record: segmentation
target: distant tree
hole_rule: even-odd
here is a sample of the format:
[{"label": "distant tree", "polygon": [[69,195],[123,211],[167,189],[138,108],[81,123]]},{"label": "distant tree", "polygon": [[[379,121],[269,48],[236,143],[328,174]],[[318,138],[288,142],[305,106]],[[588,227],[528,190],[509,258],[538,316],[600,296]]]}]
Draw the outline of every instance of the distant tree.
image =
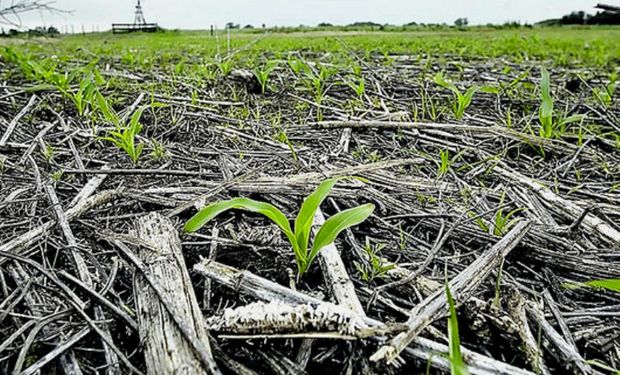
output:
[{"label": "distant tree", "polygon": [[373,22],[357,22],[347,25],[349,27],[360,27],[358,28],[365,27],[380,27],[383,25]]},{"label": "distant tree", "polygon": [[244,29],[254,29],[254,26],[250,24],[248,24],[244,26]]},{"label": "distant tree", "polygon": [[34,11],[65,12],[53,6],[55,1],[41,0],[13,0],[5,5],[4,2],[0,1],[0,23],[16,26],[21,26],[21,15],[27,13]]},{"label": "distant tree", "polygon": [[467,18],[458,18],[458,19],[454,21],[454,25],[458,27],[464,27],[468,25],[469,23]]},{"label": "distant tree", "polygon": [[232,22],[228,22],[227,24],[226,22],[226,29],[239,29],[240,27],[240,25],[238,24],[236,24]]},{"label": "distant tree", "polygon": [[323,22],[318,24],[318,27],[324,28],[328,28],[333,27],[333,24],[325,22]]},{"label": "distant tree", "polygon": [[49,26],[47,30],[47,34],[51,36],[59,35],[60,34],[59,30],[55,27],[53,26]]},{"label": "distant tree", "polygon": [[560,23],[565,24],[586,24],[588,19],[590,16],[585,13],[584,11],[575,11],[577,12],[572,12],[568,15],[563,16],[560,21]]}]

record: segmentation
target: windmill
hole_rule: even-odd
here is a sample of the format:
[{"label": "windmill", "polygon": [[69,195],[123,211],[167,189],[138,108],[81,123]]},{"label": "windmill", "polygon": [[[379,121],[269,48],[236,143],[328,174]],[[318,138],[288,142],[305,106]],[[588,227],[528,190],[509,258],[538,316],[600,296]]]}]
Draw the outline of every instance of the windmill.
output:
[{"label": "windmill", "polygon": [[134,24],[137,25],[142,25],[146,24],[146,21],[142,10],[141,1],[137,0],[137,4],[135,7],[135,11]]},{"label": "windmill", "polygon": [[134,20],[133,24],[126,23],[124,24],[119,23],[117,24],[113,24],[113,29],[112,27],[114,33],[122,33],[138,31],[153,32],[157,31],[158,27],[157,23],[147,23],[144,15],[142,7],[141,0],[137,0],[135,7]]}]

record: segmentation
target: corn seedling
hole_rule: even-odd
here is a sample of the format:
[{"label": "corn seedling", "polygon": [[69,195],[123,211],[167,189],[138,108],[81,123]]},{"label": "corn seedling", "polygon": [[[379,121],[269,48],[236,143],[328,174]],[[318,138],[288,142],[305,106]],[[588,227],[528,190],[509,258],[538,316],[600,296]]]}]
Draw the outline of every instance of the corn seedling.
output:
[{"label": "corn seedling", "polygon": [[158,141],[153,139],[152,141],[151,139],[152,149],[150,155],[153,160],[166,160],[169,156],[169,154],[165,147],[162,143]]},{"label": "corn seedling", "polygon": [[550,87],[550,77],[548,71],[543,67],[541,70],[540,95],[541,103],[539,110],[539,121],[540,123],[539,136],[544,139],[561,138],[566,131],[567,127],[570,123],[578,122],[583,120],[583,116],[577,115],[566,117],[558,117],[554,119],[554,103]]},{"label": "corn seedling", "polygon": [[[456,154],[454,157],[450,158],[450,154],[448,149],[444,150],[440,150],[439,155],[440,159],[438,163],[438,170],[437,174],[439,178],[445,175],[456,162],[467,150],[463,150]],[[468,167],[468,165],[465,165],[458,170]]]},{"label": "corn seedling", "polygon": [[346,84],[351,88],[358,98],[360,100],[362,100],[365,93],[365,81],[363,77],[359,77],[356,81],[346,81]]},{"label": "corn seedling", "polygon": [[354,263],[360,274],[361,279],[369,283],[378,278],[384,278],[387,276],[387,272],[394,269],[395,265],[385,261],[380,255],[380,252],[386,245],[380,244],[373,246],[367,241],[364,247],[364,250],[368,257],[368,261],[363,263],[355,262]]},{"label": "corn seedling", "polygon": [[449,150],[440,150],[440,160],[437,173],[438,177],[441,177],[445,175],[449,170],[452,164],[452,162],[449,155]]},{"label": "corn seedling", "polygon": [[58,170],[54,172],[50,175],[51,180],[55,182],[59,182],[62,178],[63,176],[63,172],[62,170]]},{"label": "corn seedling", "polygon": [[[58,72],[58,62],[53,59],[45,59],[39,62],[32,57],[12,50],[8,50],[7,55],[10,60],[18,64],[22,72],[27,79],[42,83],[28,89],[28,91],[37,91],[41,90],[54,89],[61,93],[62,96],[71,100],[75,105],[78,115],[82,116],[93,101],[98,85],[104,84],[104,80],[94,66],[94,61],[84,68],[76,68],[69,72]],[[79,86],[77,90],[72,89],[72,85],[79,81]],[[81,75],[82,79],[78,79]]]},{"label": "corn seedling", "polygon": [[503,192],[500,199],[500,208],[496,212],[494,216],[493,227],[493,234],[497,236],[501,236],[505,234],[511,227],[519,221],[519,218],[511,219],[512,216],[521,211],[523,211],[523,208],[518,208],[509,212],[505,215],[503,207],[505,196]]},{"label": "corn seedling", "polygon": [[270,203],[257,201],[246,198],[235,198],[210,204],[202,209],[185,224],[184,231],[189,232],[195,232],[221,213],[231,209],[238,209],[262,214],[272,221],[280,228],[287,238],[295,256],[298,269],[298,279],[305,274],[320,251],[326,246],[332,243],[343,230],[362,223],[371,215],[375,208],[373,204],[366,204],[340,212],[328,219],[318,231],[311,246],[309,246],[310,234],[315,213],[339,179],[328,179],[320,184],[314,192],[305,199],[295,220],[293,231],[286,216],[276,207]]},{"label": "corn seedling", "polygon": [[438,85],[442,87],[450,90],[453,94],[455,99],[452,103],[453,111],[455,117],[457,120],[461,120],[466,110],[470,105],[473,99],[474,94],[479,90],[479,86],[473,86],[469,88],[463,94],[461,91],[455,84],[451,82],[446,80],[440,72],[434,78],[434,82]]},{"label": "corn seedling", "polygon": [[305,83],[307,87],[313,94],[315,103],[318,105],[317,112],[318,121],[322,121],[323,117],[321,106],[327,91],[327,82],[330,77],[334,74],[334,71],[324,66],[320,66],[318,74],[310,69],[304,71],[306,76]]},{"label": "corn seedling", "polygon": [[231,72],[233,68],[234,64],[232,60],[233,59],[225,59],[216,62],[216,67],[222,77],[224,77],[228,76]]},{"label": "corn seedling", "polygon": [[256,78],[261,86],[261,92],[263,95],[266,91],[268,86],[269,76],[273,70],[277,67],[277,62],[271,61],[261,67],[256,67],[253,71],[253,73]]},{"label": "corn seedling", "polygon": [[294,57],[292,57],[287,60],[288,65],[295,75],[298,76],[303,73],[311,72],[310,68],[302,59]]},{"label": "corn seedling", "polygon": [[457,314],[454,300],[451,293],[447,280],[446,281],[446,293],[449,306],[448,330],[449,342],[449,350],[448,357],[450,364],[450,369],[451,375],[469,375],[469,372],[463,360],[460,345],[460,340]]},{"label": "corn seedling", "polygon": [[615,91],[616,87],[617,79],[617,73],[613,72],[610,76],[609,83],[601,88],[597,88],[593,89],[595,99],[602,105],[607,108],[611,105]]},{"label": "corn seedling", "polygon": [[55,151],[53,147],[49,144],[44,142],[44,146],[42,152],[45,159],[48,163],[51,161],[54,155]]},{"label": "corn seedling", "polygon": [[485,220],[474,212],[470,211],[468,211],[468,215],[470,219],[474,221],[474,222],[483,232],[488,233],[489,233],[490,229]]},{"label": "corn seedling", "polygon": [[140,120],[143,113],[147,108],[161,106],[157,104],[153,104],[139,107],[132,115],[128,121],[124,123],[121,117],[109,104],[107,100],[102,94],[98,92],[97,97],[98,108],[104,116],[105,120],[114,125],[115,130],[109,131],[107,136],[100,138],[112,143],[120,149],[126,152],[134,164],[136,165],[144,147],[144,143],[136,144],[136,138],[142,130],[142,126]]},{"label": "corn seedling", "polygon": [[68,96],[73,102],[76,107],[78,115],[83,116],[90,105],[91,107],[99,85],[104,83],[103,79],[96,69],[95,71],[86,73],[80,83],[78,90],[74,92],[67,92],[66,96]]}]

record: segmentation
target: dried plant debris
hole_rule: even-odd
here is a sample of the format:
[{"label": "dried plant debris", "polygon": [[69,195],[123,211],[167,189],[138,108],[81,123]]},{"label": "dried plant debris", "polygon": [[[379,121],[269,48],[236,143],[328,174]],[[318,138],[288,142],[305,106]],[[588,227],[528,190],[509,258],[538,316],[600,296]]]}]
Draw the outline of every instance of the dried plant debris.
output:
[{"label": "dried plant debris", "polygon": [[[240,47],[224,57],[211,39],[197,40],[181,32],[85,40],[76,36],[33,47],[35,40],[0,51],[0,374],[136,374],[152,372],[160,352],[177,356],[168,373],[185,363],[209,373],[275,374],[328,373],[448,373],[465,365],[470,374],[615,374],[620,368],[620,99],[617,80],[618,31],[591,28],[578,31],[535,29],[480,35],[464,31],[404,40],[402,33],[360,34],[336,39],[323,36],[263,36],[237,40]],[[221,212],[191,234],[182,228],[204,206],[241,197],[268,204],[267,215],[277,211],[279,225],[251,210]],[[335,237],[305,261],[301,277],[291,242],[310,249],[325,222],[359,207],[375,207],[352,227],[333,221]],[[296,226],[295,219],[305,200],[326,180],[342,177],[339,181]],[[138,231],[145,217],[157,224]]]},{"label": "dried plant debris", "polygon": [[272,334],[332,332],[336,332],[346,336],[361,337],[367,336],[372,330],[362,317],[354,315],[351,311],[337,305],[327,303],[291,305],[275,301],[267,303],[261,302],[256,302],[236,308],[226,308],[221,316],[214,316],[207,319],[208,329],[217,332],[241,334]]}]

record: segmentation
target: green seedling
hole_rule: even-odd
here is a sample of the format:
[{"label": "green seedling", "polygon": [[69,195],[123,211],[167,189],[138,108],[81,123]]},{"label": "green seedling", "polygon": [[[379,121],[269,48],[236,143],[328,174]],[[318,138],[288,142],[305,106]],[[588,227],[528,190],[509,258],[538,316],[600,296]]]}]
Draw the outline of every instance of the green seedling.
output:
[{"label": "green seedling", "polygon": [[103,79],[97,71],[86,73],[80,83],[78,90],[74,92],[67,92],[65,95],[69,97],[74,103],[79,116],[83,116],[86,112],[89,106],[92,106],[98,89],[98,86],[104,83]]},{"label": "green seedling", "polygon": [[[58,62],[54,59],[44,59],[38,62],[34,57],[10,50],[6,52],[10,60],[18,64],[22,72],[27,79],[41,83],[28,89],[28,91],[34,91],[54,89],[73,102],[79,116],[83,116],[94,98],[98,86],[104,84],[104,80],[95,67],[96,62],[92,62],[83,68],[76,68],[68,72],[58,72]],[[77,90],[73,89],[72,86],[79,81]]]},{"label": "green seedling", "polygon": [[613,96],[615,92],[617,80],[617,74],[618,73],[614,72],[610,75],[608,84],[601,88],[597,88],[593,89],[595,99],[602,105],[607,108],[612,104]]},{"label": "green seedling", "polygon": [[469,211],[468,210],[468,215],[470,219],[474,221],[479,228],[485,233],[489,233],[490,230],[489,227],[484,219],[476,214],[475,212]]},{"label": "green seedling", "polygon": [[132,115],[128,121],[124,121],[120,115],[111,107],[107,100],[99,91],[96,96],[99,109],[106,121],[114,125],[115,130],[109,131],[107,136],[100,138],[112,143],[127,154],[134,164],[137,164],[144,147],[143,143],[136,144],[136,138],[142,130],[142,126],[140,120],[144,111],[149,108],[162,106],[159,104],[152,104],[139,107]]},{"label": "green seedling", "polygon": [[226,77],[227,76],[232,72],[234,65],[234,63],[232,59],[225,59],[216,62],[216,67],[222,77]]},{"label": "green seedling", "polygon": [[584,117],[580,115],[576,115],[567,117],[561,117],[554,118],[554,102],[551,94],[550,81],[550,76],[547,70],[543,66],[541,70],[540,95],[541,103],[539,110],[539,121],[540,123],[539,136],[545,139],[560,138],[565,134],[567,127],[570,123],[578,122],[582,121]]},{"label": "green seedling", "polygon": [[395,265],[386,261],[380,256],[380,251],[386,246],[383,244],[373,246],[367,241],[364,247],[364,251],[368,257],[368,261],[363,263],[355,262],[356,267],[360,273],[361,279],[369,283],[376,279],[384,278],[387,276],[387,272],[395,268]]},{"label": "green seedling", "polygon": [[449,150],[440,150],[440,160],[437,173],[439,178],[445,175],[449,170],[452,164],[452,162],[450,159]]},{"label": "green seedling", "polygon": [[541,104],[539,110],[539,120],[541,125],[540,134],[542,138],[550,138],[553,133],[553,109],[554,105],[550,90],[550,77],[548,71],[543,67],[541,70],[541,79],[540,86]]},{"label": "green seedling", "polygon": [[502,193],[499,203],[500,207],[496,212],[494,216],[493,227],[493,234],[497,236],[501,236],[505,234],[509,229],[519,221],[519,218],[511,219],[512,216],[519,212],[525,210],[522,208],[518,208],[509,212],[505,214],[504,213],[503,205],[505,197],[505,193]]},{"label": "green seedling", "polygon": [[151,139],[152,150],[150,154],[151,158],[154,160],[166,160],[169,156],[169,154],[164,145],[160,142],[154,139],[152,141]]},{"label": "green seedling", "polygon": [[445,149],[446,150],[440,150],[439,157],[438,168],[437,173],[437,177],[440,178],[447,174],[448,172],[456,162],[466,151],[464,149],[451,158],[449,150]]},{"label": "green seedling", "polygon": [[463,360],[460,344],[460,340],[458,324],[458,320],[455,303],[450,290],[448,282],[446,281],[445,289],[449,306],[448,330],[449,342],[449,350],[448,357],[450,364],[450,369],[451,375],[469,375],[469,372]]},{"label": "green seedling", "polygon": [[288,65],[295,75],[298,76],[302,74],[303,73],[311,72],[310,68],[302,59],[294,57],[292,57],[287,60]]},{"label": "green seedling", "polygon": [[479,90],[479,87],[475,85],[469,88],[463,94],[461,91],[455,84],[445,79],[442,73],[437,73],[434,78],[434,82],[438,85],[445,88],[450,90],[453,94],[455,99],[452,104],[454,116],[458,120],[462,119],[466,110],[470,105],[473,99],[474,94]]},{"label": "green seedling", "polygon": [[269,76],[273,70],[275,70],[277,66],[277,62],[273,61],[269,61],[264,66],[260,67],[256,67],[253,71],[253,73],[256,78],[261,86],[261,94],[265,94],[268,86]]},{"label": "green seedling", "polygon": [[63,175],[63,171],[61,170],[60,170],[53,172],[50,176],[51,180],[55,182],[59,182],[62,179]]},{"label": "green seedling", "polygon": [[203,208],[186,223],[184,228],[185,232],[195,232],[221,213],[231,209],[238,209],[262,214],[272,221],[280,228],[287,238],[295,256],[298,269],[298,279],[306,273],[315,258],[322,249],[332,243],[343,230],[362,223],[371,215],[375,208],[373,204],[366,204],[343,211],[326,220],[315,236],[311,248],[309,244],[310,236],[314,216],[321,204],[327,197],[339,179],[335,178],[322,182],[314,192],[305,199],[295,220],[293,231],[286,216],[276,207],[270,203],[257,201],[246,198],[237,198],[213,203]]},{"label": "green seedling", "polygon": [[360,100],[362,100],[365,93],[366,88],[365,85],[365,81],[363,77],[359,77],[356,81],[346,81],[346,84],[351,88],[358,98]]},{"label": "green seedling", "polygon": [[323,66],[319,66],[318,74],[310,69],[304,71],[306,78],[304,81],[307,87],[313,94],[315,103],[319,106],[317,112],[318,121],[322,121],[323,117],[321,106],[328,89],[327,84],[328,80],[331,76],[335,74],[334,70]]}]

